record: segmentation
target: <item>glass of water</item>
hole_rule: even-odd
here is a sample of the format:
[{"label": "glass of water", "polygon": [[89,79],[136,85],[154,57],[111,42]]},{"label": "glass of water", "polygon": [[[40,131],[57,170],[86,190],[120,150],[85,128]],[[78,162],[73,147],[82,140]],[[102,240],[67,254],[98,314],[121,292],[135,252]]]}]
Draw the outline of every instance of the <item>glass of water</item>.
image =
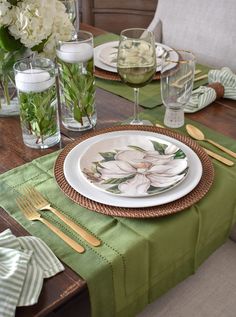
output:
[{"label": "glass of water", "polygon": [[195,56],[190,52],[181,50],[183,51],[175,51],[178,55],[178,60],[171,60],[170,56],[172,56],[171,51],[169,51],[167,56],[163,56],[162,60],[161,73],[161,95],[163,103],[166,108],[164,119],[164,124],[169,127],[174,128],[180,127],[184,125],[184,107],[189,100],[192,92],[193,86],[195,67]]},{"label": "glass of water", "polygon": [[56,52],[59,75],[60,98],[62,123],[67,130],[78,131],[82,131],[90,129],[95,126],[97,118],[95,104],[95,87],[93,47],[93,36],[90,32],[80,31],[73,35],[71,41],[63,42],[58,43]]}]

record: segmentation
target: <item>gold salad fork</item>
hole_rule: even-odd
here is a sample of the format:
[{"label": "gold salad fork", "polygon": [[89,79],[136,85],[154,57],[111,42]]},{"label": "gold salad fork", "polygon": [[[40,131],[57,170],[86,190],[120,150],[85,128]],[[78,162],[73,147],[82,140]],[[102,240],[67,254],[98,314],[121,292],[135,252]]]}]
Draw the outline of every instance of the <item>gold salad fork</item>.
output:
[{"label": "gold salad fork", "polygon": [[28,185],[25,189],[25,193],[27,194],[27,198],[34,206],[37,210],[41,210],[42,211],[47,210],[52,212],[53,213],[64,222],[85,240],[93,246],[98,247],[101,243],[101,241],[78,225],[71,220],[66,216],[62,214],[57,210],[51,206],[49,202],[43,197],[41,193],[37,191],[34,187]]},{"label": "gold salad fork", "polygon": [[41,215],[37,212],[35,208],[27,198],[23,197],[18,197],[16,200],[18,206],[27,219],[31,221],[39,221],[41,222],[57,235],[65,242],[70,246],[76,251],[82,254],[85,250],[83,246],[82,246],[78,243],[65,234],[58,228],[49,222],[45,219],[41,217]]}]

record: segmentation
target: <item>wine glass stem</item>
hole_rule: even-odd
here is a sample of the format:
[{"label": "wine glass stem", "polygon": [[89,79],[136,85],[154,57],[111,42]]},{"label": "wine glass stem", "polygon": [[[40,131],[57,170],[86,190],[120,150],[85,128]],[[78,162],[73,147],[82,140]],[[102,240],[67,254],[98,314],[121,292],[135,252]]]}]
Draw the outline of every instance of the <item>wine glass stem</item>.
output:
[{"label": "wine glass stem", "polygon": [[139,102],[139,88],[134,88],[134,117],[132,121],[133,124],[140,124],[139,114],[138,110]]}]

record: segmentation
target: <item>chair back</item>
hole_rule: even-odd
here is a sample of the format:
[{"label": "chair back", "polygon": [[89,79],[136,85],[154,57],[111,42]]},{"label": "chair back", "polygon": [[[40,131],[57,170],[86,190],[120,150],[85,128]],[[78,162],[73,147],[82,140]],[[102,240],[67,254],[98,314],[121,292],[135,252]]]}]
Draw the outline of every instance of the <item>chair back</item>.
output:
[{"label": "chair back", "polygon": [[197,58],[197,62],[217,68],[224,66],[230,67],[232,71],[236,72],[236,20],[235,16],[236,12],[236,0],[231,0],[158,0],[158,2],[154,18],[148,28],[155,32],[156,40],[173,48],[191,50]]}]

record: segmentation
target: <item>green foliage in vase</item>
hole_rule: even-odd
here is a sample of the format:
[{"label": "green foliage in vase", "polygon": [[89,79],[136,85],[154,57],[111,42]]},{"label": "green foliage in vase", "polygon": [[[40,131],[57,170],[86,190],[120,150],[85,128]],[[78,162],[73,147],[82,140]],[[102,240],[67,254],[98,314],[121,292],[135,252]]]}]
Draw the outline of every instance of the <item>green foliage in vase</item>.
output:
[{"label": "green foliage in vase", "polygon": [[42,142],[43,143],[46,138],[54,135],[57,131],[57,107],[55,106],[56,100],[56,91],[54,86],[43,92],[33,92],[29,93],[19,92],[20,112],[21,121],[24,128],[28,130],[28,133],[36,136],[36,143]]},{"label": "green foliage in vase", "polygon": [[[13,88],[15,87],[14,78],[13,66],[15,62],[16,62],[26,54],[26,48],[24,47],[16,51],[6,51],[4,48],[3,50],[0,46],[0,87],[2,91],[4,102],[6,105],[10,105],[11,100],[16,94],[16,90]],[[12,85],[12,92],[10,92],[9,87],[9,81]],[[1,100],[0,102],[0,109],[1,107]]]},{"label": "green foliage in vase", "polygon": [[87,118],[89,122],[91,117],[95,111],[94,107],[95,99],[95,89],[93,71],[93,59],[91,59],[85,63],[78,63],[70,64],[72,63],[67,63],[58,59],[59,68],[60,74],[60,84],[63,92],[66,108],[73,109],[74,119],[83,125],[83,117]]}]

